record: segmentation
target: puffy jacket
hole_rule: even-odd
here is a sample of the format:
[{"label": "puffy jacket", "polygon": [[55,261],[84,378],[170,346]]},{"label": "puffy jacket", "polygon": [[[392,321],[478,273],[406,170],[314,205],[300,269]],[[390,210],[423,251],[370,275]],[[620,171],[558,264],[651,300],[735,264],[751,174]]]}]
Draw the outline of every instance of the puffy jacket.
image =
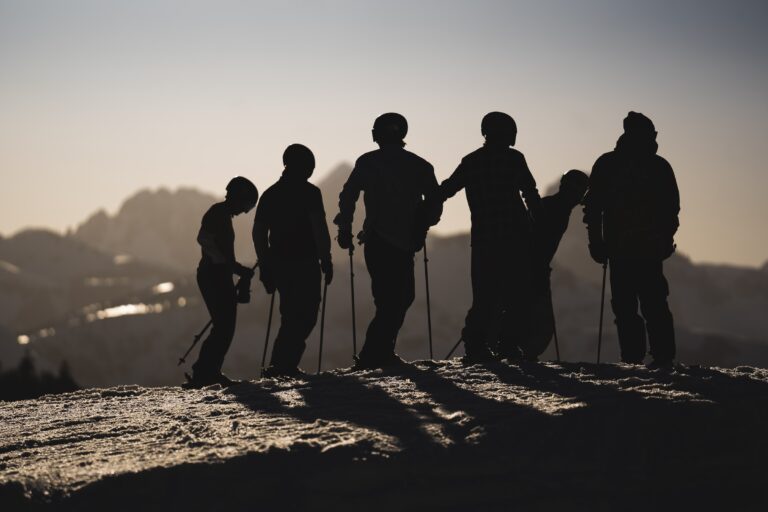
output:
[{"label": "puffy jacket", "polygon": [[587,226],[590,241],[603,239],[609,258],[642,259],[664,259],[674,252],[673,238],[679,225],[678,215],[680,208],[679,192],[672,167],[665,159],[656,154],[657,146],[654,140],[633,140],[625,134],[620,138],[614,151],[602,155],[594,164],[590,178],[589,191],[584,201],[584,221]]}]

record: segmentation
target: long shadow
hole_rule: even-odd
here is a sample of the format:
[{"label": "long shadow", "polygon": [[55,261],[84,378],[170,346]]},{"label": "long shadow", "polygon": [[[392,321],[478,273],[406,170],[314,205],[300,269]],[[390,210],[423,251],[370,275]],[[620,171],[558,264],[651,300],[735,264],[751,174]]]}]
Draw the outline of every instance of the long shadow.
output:
[{"label": "long shadow", "polygon": [[[427,394],[433,403],[421,402],[415,406],[422,414],[441,426],[444,434],[450,437],[453,442],[460,444],[478,427],[491,428],[495,425],[503,425],[507,435],[532,428],[531,421],[542,421],[547,419],[547,415],[534,408],[516,402],[491,399],[458,385],[455,381],[434,371],[421,368],[416,364],[410,364],[397,369],[390,370],[389,374],[401,377],[412,382],[417,389]],[[451,414],[459,411],[466,413],[470,418],[465,417],[453,419]],[[447,412],[437,413],[436,407],[443,407]]]},{"label": "long shadow", "polygon": [[582,380],[564,373],[572,373],[577,370],[581,373],[581,365],[571,369],[566,366],[558,369],[536,363],[528,363],[524,362],[519,364],[504,364],[500,363],[484,365],[485,369],[494,374],[499,381],[511,385],[519,385],[529,387],[534,386],[537,391],[554,393],[563,397],[571,398],[590,406],[596,406],[608,403],[617,403],[637,405],[646,398],[643,394],[615,386],[610,386]]},{"label": "long shadow", "polygon": [[226,392],[255,412],[288,415],[302,421],[311,423],[319,419],[331,421],[342,421],[364,428],[371,429],[394,438],[404,449],[422,449],[438,445],[436,440],[423,429],[423,420],[416,415],[416,411],[390,395],[380,387],[367,385],[357,376],[326,373],[310,377],[307,383],[300,383],[280,389],[292,389],[298,392],[303,398],[305,405],[289,407],[276,398],[272,393],[280,390],[266,388],[263,383],[245,383],[231,388]]},{"label": "long shadow", "polygon": [[[736,375],[728,374],[716,369],[696,366],[684,367],[679,367],[673,372],[650,371],[642,366],[628,366],[579,364],[579,372],[599,381],[609,381],[619,379],[635,378],[656,383],[673,385],[675,390],[688,392],[709,401],[720,404],[732,403],[736,400],[742,400],[754,397],[768,397],[768,382],[751,378],[748,373],[744,373]],[[539,368],[538,372],[546,371],[543,366]]]},{"label": "long shadow", "polygon": [[367,385],[358,376],[326,373],[314,378],[313,385],[299,390],[306,402],[309,411],[321,410],[325,419],[339,420],[353,423],[360,426],[373,429],[398,439],[405,449],[422,449],[438,445],[434,437],[424,430],[422,419],[418,417],[416,410],[400,401],[375,384]]},{"label": "long shadow", "polygon": [[[564,432],[595,445],[620,448],[615,455],[606,456],[606,460],[619,460],[620,453],[636,455],[637,442],[622,436],[647,429],[649,436],[665,447],[675,438],[685,445],[684,432],[678,428],[667,434],[659,424],[696,425],[727,417],[726,409],[718,406],[739,400],[737,390],[749,396],[768,397],[768,384],[746,377],[738,378],[710,369],[695,369],[686,374],[670,375],[639,368],[606,365],[564,364],[560,368],[531,363],[516,365],[491,363],[453,378],[437,369],[425,369],[417,363],[383,373],[346,375],[326,373],[289,385],[269,382],[249,383],[231,388],[226,392],[255,412],[288,415],[308,424],[318,420],[339,421],[391,436],[406,451],[423,451],[445,447],[445,437],[457,445],[466,444],[480,435],[488,435],[491,442],[483,445],[499,448],[506,443],[526,443],[525,452],[554,441]],[[514,389],[493,389],[499,398],[490,398],[466,387],[458,380],[474,376],[481,380],[521,387],[587,405],[578,407],[556,406],[550,412],[514,399]],[[616,380],[638,378],[649,383],[672,383],[674,391],[687,390],[711,402],[650,399],[648,394],[623,387]],[[408,380],[429,398],[414,398],[406,404],[375,382],[391,378]],[[273,392],[288,389],[298,392],[304,400],[303,405],[290,407],[274,396]],[[711,384],[705,390],[701,385],[701,379],[711,379]],[[749,416],[742,411],[736,414],[744,420]],[[430,424],[440,429],[439,433],[429,429]],[[544,395],[542,404],[546,407],[549,399]],[[565,446],[570,450],[577,449],[573,444]],[[396,382],[392,384],[394,392],[398,391]]]}]

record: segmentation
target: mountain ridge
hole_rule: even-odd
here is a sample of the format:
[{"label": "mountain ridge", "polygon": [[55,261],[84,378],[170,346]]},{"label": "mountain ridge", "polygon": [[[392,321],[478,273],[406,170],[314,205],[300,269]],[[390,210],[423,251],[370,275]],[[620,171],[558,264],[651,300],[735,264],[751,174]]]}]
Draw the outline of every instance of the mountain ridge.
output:
[{"label": "mountain ridge", "polygon": [[[19,244],[27,235],[0,239],[0,325],[12,337],[0,337],[0,361],[9,368],[19,359],[19,347],[14,338],[23,339],[40,367],[54,372],[67,359],[78,382],[89,387],[133,383],[156,385],[176,383],[182,374],[171,366],[208,319],[193,277],[200,251],[195,241],[201,215],[217,198],[191,189],[180,191],[144,191],[134,195],[115,226],[95,227],[107,214],[96,214],[97,221],[81,231],[81,237],[45,234],[45,245]],[[689,363],[725,366],[752,364],[768,366],[768,271],[753,268],[697,264],[678,252],[664,263],[671,288],[670,303],[675,316],[680,360]],[[575,209],[553,265],[552,285],[561,356],[566,360],[594,359],[602,270],[589,257],[580,208]],[[430,254],[431,307],[435,356],[444,355],[456,342],[471,300],[469,235],[461,234],[446,237],[430,235],[427,242]],[[328,290],[324,362],[329,367],[348,366],[351,356],[349,259],[334,243],[335,280]],[[237,332],[224,370],[239,378],[250,378],[258,371],[269,303],[258,281],[252,283],[252,304],[240,306]],[[398,352],[409,360],[428,356],[423,254],[415,254],[416,298],[398,339]],[[354,255],[358,340],[362,337],[374,307],[369,292],[370,283],[360,249]],[[337,193],[352,167],[342,163],[320,181],[331,231]],[[246,264],[256,259],[250,239],[250,215],[236,217],[237,255]],[[603,360],[617,360],[617,341],[609,313],[604,325]],[[305,369],[316,369],[317,330],[311,334],[303,363]],[[110,234],[96,250],[84,240],[86,232]],[[159,256],[159,261],[144,264],[144,256],[126,256],[132,246],[142,249],[137,254]],[[54,272],[66,263],[79,271]],[[156,286],[164,283],[173,290],[158,294]],[[555,347],[551,346],[542,358],[553,360]],[[39,282],[54,282],[55,286],[40,287]],[[161,215],[147,205],[159,205]]]}]

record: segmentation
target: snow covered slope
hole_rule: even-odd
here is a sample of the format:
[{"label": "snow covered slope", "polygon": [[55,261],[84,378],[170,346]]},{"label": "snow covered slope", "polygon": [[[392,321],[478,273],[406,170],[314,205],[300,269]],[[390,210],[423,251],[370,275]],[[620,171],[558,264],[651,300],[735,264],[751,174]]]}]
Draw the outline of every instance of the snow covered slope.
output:
[{"label": "snow covered slope", "polygon": [[421,361],[397,370],[352,374],[337,370],[295,381],[260,380],[225,389],[216,386],[196,391],[131,386],[88,390],[29,401],[0,403],[0,509],[5,510],[44,509],[69,510],[474,510],[704,510],[728,504],[728,510],[765,510],[768,450],[768,369],[681,368],[669,375],[627,365],[553,364],[493,364],[465,367],[454,360],[441,362]]}]

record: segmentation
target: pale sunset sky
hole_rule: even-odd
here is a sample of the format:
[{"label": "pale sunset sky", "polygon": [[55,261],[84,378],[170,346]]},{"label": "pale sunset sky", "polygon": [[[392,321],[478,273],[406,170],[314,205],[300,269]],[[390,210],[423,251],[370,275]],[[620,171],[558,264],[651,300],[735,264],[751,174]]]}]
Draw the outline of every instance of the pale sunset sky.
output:
[{"label": "pale sunset sky", "polygon": [[[315,1],[74,0],[70,1],[0,0],[0,234],[7,237],[25,227],[47,227],[63,232],[102,207],[113,213],[125,198],[141,188],[192,186],[220,194],[230,176],[247,175],[262,191],[280,175],[282,150],[293,141],[308,145],[317,155],[316,183],[340,162],[349,162],[375,147],[369,136],[374,117],[386,111],[399,111],[409,119],[408,148],[434,163],[439,181],[449,176],[463,155],[481,145],[480,120],[487,111],[502,110],[514,116],[519,128],[517,148],[524,153],[542,191],[569,168],[589,169],[599,155],[613,148],[628,110],[642,111],[656,123],[660,152],[674,167],[683,199],[678,247],[695,261],[758,265],[768,260],[766,146],[768,133],[768,1],[602,1]],[[469,229],[469,216],[463,197],[451,199],[437,231],[446,234]],[[331,217],[337,206],[325,205]]]}]

